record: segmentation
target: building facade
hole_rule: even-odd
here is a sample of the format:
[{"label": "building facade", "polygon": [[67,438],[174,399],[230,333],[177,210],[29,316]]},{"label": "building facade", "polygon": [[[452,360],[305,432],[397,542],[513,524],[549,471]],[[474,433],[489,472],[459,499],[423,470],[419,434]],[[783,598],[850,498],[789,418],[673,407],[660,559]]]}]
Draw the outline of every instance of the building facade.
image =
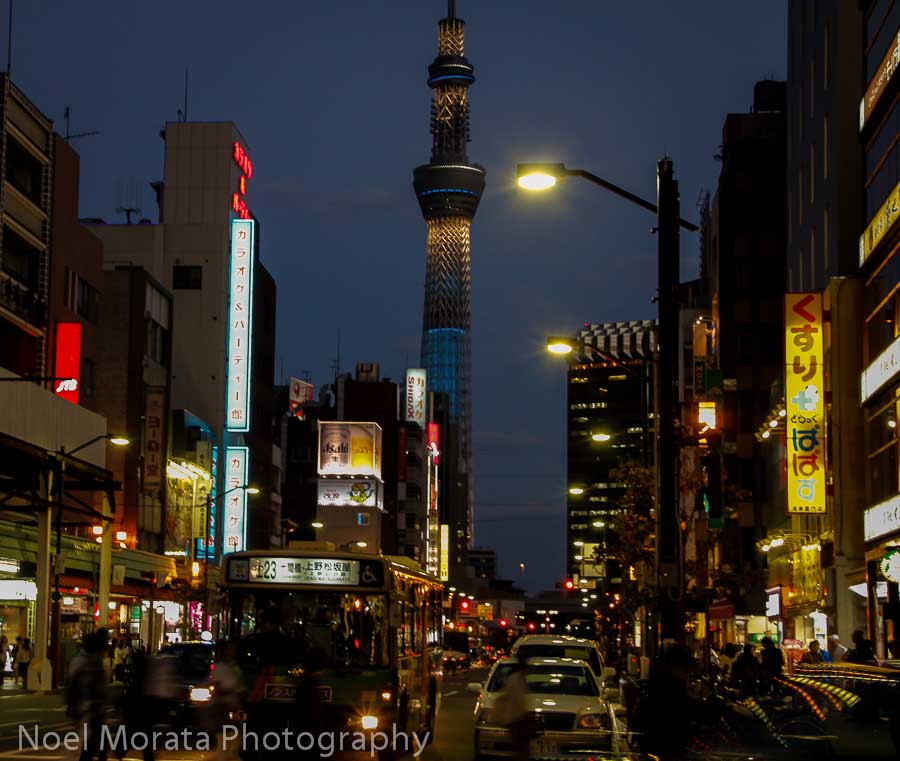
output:
[{"label": "building facade", "polygon": [[618,561],[620,542],[614,524],[622,509],[620,502],[627,485],[615,475],[625,464],[648,465],[652,460],[651,426],[652,384],[651,366],[655,347],[654,323],[650,321],[587,324],[576,335],[567,374],[567,498],[566,572],[578,588],[611,590],[621,585],[623,569]]},{"label": "building facade", "polygon": [[858,245],[860,274],[864,282],[863,307],[865,323],[860,394],[865,431],[866,463],[866,504],[864,529],[866,571],[865,582],[869,630],[879,656],[885,657],[886,643],[900,634],[900,613],[895,545],[900,537],[900,473],[897,431],[897,397],[900,393],[900,378],[896,373],[900,350],[900,227],[897,222],[900,205],[900,103],[900,76],[897,72],[900,55],[900,4],[871,1],[864,4],[864,90],[859,106],[859,137],[863,149],[864,183],[860,192],[864,210]]}]

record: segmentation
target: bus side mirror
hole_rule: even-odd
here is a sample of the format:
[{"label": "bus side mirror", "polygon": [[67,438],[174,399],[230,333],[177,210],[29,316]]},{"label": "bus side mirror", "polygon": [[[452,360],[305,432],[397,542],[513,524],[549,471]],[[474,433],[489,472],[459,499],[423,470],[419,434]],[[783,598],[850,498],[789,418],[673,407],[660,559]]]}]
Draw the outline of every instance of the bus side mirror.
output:
[{"label": "bus side mirror", "polygon": [[480,695],[482,691],[482,687],[481,683],[474,682],[467,684],[466,688],[468,692],[478,695]]}]

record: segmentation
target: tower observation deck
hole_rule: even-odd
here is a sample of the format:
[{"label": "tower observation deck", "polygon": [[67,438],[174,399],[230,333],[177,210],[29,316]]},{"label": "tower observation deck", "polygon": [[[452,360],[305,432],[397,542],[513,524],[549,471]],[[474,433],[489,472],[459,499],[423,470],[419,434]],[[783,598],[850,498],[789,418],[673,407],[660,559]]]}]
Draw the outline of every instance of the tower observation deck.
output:
[{"label": "tower observation deck", "polygon": [[465,493],[464,525],[451,526],[451,532],[464,530],[468,547],[472,544],[474,492],[472,461],[471,411],[472,407],[471,370],[471,283],[470,228],[485,186],[485,169],[468,161],[467,146],[470,139],[468,89],[474,81],[474,69],[465,56],[464,21],[455,16],[455,0],[449,0],[447,17],[439,20],[438,55],[429,67],[428,85],[433,91],[431,114],[432,149],[430,162],[414,169],[414,189],[427,225],[427,250],[421,362],[427,370],[429,390],[448,394],[451,422],[457,426],[458,471]]}]

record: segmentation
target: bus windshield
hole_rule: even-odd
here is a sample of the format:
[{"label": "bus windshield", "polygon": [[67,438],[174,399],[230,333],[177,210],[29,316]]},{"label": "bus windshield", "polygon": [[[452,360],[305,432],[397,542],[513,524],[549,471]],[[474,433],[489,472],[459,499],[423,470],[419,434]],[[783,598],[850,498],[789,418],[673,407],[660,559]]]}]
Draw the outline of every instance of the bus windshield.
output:
[{"label": "bus windshield", "polygon": [[341,669],[360,667],[384,667],[388,665],[388,647],[386,601],[384,594],[345,593],[338,591],[295,591],[267,590],[232,590],[229,601],[231,609],[232,635],[242,638],[240,650],[242,660],[254,660],[260,665],[293,666],[315,661],[317,666]]}]

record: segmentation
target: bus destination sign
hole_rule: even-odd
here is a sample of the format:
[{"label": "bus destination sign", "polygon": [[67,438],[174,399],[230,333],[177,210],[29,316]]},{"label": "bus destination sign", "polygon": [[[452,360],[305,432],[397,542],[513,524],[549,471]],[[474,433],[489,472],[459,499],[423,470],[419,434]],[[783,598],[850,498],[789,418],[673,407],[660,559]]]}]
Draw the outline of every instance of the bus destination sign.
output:
[{"label": "bus destination sign", "polygon": [[378,562],[329,558],[252,557],[247,559],[237,558],[229,562],[229,581],[240,582],[278,584],[370,586],[380,586],[383,582],[382,565]]}]

